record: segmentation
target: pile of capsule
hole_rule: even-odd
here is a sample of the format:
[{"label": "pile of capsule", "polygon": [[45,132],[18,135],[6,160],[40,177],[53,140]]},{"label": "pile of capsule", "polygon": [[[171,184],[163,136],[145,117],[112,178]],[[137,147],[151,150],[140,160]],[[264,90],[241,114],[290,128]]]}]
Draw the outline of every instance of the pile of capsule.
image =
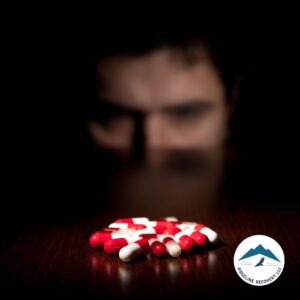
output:
[{"label": "pile of capsule", "polygon": [[155,221],[151,221],[147,218],[134,218],[118,219],[102,230],[92,234],[89,240],[90,245],[96,249],[103,249],[108,255],[118,255],[123,262],[128,262],[143,254],[151,253],[158,257],[162,257],[168,255],[172,257],[179,257],[182,252],[191,253],[195,247],[203,247],[209,243],[215,243],[218,237],[217,233],[203,224],[181,221],[174,217],[168,217]]}]

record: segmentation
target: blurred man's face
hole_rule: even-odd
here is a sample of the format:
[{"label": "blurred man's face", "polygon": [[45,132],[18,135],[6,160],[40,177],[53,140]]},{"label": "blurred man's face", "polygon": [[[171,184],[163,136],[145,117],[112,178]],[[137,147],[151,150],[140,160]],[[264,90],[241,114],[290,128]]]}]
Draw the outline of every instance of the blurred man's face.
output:
[{"label": "blurred man's face", "polygon": [[88,123],[88,128],[93,139],[100,146],[111,148],[130,148],[139,144],[146,148],[208,148],[221,145],[226,136],[227,128],[227,110],[225,98],[225,89],[217,71],[207,58],[190,64],[186,61],[178,51],[167,49],[162,49],[143,55],[131,56],[127,55],[113,56],[97,63],[97,81],[98,111],[94,112],[96,117]]}]

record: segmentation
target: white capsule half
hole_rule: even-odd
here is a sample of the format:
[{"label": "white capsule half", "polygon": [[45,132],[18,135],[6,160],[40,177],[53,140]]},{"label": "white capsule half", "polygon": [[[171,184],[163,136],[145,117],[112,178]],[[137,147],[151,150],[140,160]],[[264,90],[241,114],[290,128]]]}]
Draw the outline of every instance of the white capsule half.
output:
[{"label": "white capsule half", "polygon": [[134,243],[132,243],[122,248],[119,252],[119,258],[124,262],[128,262],[132,260],[136,257],[141,255],[142,253],[142,249],[138,244]]},{"label": "white capsule half", "polygon": [[[173,240],[174,237],[170,235],[161,234],[159,235],[158,236],[158,240],[164,243],[166,246],[168,254],[172,257],[176,257],[175,258],[180,256],[182,252],[182,250],[180,246],[177,242]],[[170,238],[172,238],[169,241],[165,242],[164,240],[169,237]]]},{"label": "white capsule half", "polygon": [[156,234],[156,233],[155,229],[151,227],[148,227],[146,228],[134,231],[133,234],[133,236],[139,236],[145,234]]},{"label": "white capsule half", "polygon": [[173,241],[168,241],[166,244],[166,246],[168,253],[170,256],[175,258],[180,256],[182,252],[182,250],[180,246],[177,242]]},{"label": "white capsule half", "polygon": [[140,217],[136,218],[132,218],[134,224],[142,224],[146,225],[149,221],[149,219],[144,217]]},{"label": "white capsule half", "polygon": [[205,227],[200,230],[201,233],[207,236],[208,240],[212,243],[216,243],[218,239],[218,234],[216,232],[211,229],[207,227]]},{"label": "white capsule half", "polygon": [[122,229],[126,229],[128,228],[128,224],[126,223],[112,223],[107,227],[110,228]]}]

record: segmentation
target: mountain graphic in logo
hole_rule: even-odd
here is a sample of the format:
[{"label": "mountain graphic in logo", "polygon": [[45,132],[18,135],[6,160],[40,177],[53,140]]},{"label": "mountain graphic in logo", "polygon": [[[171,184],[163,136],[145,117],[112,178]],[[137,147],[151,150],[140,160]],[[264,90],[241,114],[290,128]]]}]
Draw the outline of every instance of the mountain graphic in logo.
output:
[{"label": "mountain graphic in logo", "polygon": [[239,260],[245,259],[256,255],[260,254],[269,258],[277,261],[280,262],[278,258],[268,249],[266,249],[260,244],[254,249],[252,248],[243,255]]}]

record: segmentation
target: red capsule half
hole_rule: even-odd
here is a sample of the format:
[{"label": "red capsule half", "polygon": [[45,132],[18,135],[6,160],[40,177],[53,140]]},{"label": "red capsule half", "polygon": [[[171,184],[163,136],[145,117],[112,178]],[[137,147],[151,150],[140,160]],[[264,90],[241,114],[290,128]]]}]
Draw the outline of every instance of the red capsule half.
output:
[{"label": "red capsule half", "polygon": [[158,257],[162,257],[166,255],[167,251],[167,248],[165,244],[159,241],[153,241],[155,242],[151,243],[151,251],[154,255]]},{"label": "red capsule half", "polygon": [[107,240],[104,244],[104,250],[107,254],[114,255],[118,254],[121,248],[122,248],[128,245],[128,243],[127,239],[123,238],[117,238],[115,239],[111,239]]}]

